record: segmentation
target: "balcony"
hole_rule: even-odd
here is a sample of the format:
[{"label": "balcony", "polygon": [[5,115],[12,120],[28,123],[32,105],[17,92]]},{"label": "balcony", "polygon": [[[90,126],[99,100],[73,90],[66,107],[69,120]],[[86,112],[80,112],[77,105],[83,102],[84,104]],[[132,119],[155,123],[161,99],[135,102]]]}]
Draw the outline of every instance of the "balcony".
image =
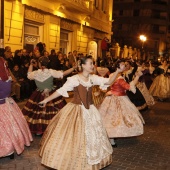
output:
[{"label": "balcony", "polygon": [[63,0],[65,1],[61,0],[48,0],[48,2],[50,2],[54,4],[56,6],[63,5],[68,11],[80,14],[91,14],[92,4],[90,0]]}]

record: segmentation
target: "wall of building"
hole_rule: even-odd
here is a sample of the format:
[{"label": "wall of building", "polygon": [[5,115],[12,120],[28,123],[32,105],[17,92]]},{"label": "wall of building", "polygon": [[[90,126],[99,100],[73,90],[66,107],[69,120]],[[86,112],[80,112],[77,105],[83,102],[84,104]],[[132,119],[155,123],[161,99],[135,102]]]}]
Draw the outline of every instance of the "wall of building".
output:
[{"label": "wall of building", "polygon": [[[50,50],[53,49],[59,50],[60,36],[60,19],[57,17],[53,16],[49,16],[50,18],[49,22],[47,22],[47,24],[49,28],[49,35],[47,35],[47,39],[46,40],[44,39],[45,44],[46,42],[47,48],[48,49]],[[48,39],[49,37],[49,41]]]},{"label": "wall of building", "polygon": [[24,13],[24,8],[22,4],[18,1],[14,1],[10,2],[11,1],[5,1],[4,4],[4,46],[11,46],[11,47],[13,51],[17,49],[22,49],[23,47],[23,27],[24,17],[23,19]]},{"label": "wall of building", "polygon": [[[101,3],[98,4],[98,8],[92,5],[92,1],[87,1],[88,8],[85,12],[77,11],[81,9],[77,9],[76,13],[73,6],[67,6],[71,3],[65,2],[67,8],[61,9],[61,0],[56,1],[38,0],[34,1],[28,0],[19,0],[15,1],[9,0],[5,0],[5,7],[4,42],[4,46],[11,46],[12,52],[18,49],[23,49],[25,45],[25,37],[28,41],[27,43],[34,41],[33,46],[39,41],[46,43],[46,48],[49,53],[51,49],[60,50],[60,35],[62,31],[66,31],[69,35],[67,52],[75,50],[82,53],[87,54],[88,42],[95,40],[98,45],[98,56],[101,53],[100,46],[101,41],[105,36],[111,39],[112,17],[112,8],[113,0],[106,0],[103,8]],[[35,33],[31,34],[31,29],[28,28],[35,27],[39,30],[38,31],[35,36]],[[27,31],[23,28],[27,26]],[[75,4],[74,0],[72,3]],[[84,2],[83,0],[79,2]]]}]

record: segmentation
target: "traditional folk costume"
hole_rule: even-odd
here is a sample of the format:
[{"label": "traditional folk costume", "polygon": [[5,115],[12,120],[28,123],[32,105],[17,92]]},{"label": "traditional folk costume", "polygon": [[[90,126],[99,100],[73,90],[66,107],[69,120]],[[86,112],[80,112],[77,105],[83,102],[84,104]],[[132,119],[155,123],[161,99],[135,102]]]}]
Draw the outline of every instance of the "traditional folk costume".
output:
[{"label": "traditional folk costume", "polygon": [[170,67],[167,66],[165,69],[162,65],[158,67],[155,71],[156,74],[158,75],[154,80],[149,90],[150,93],[154,96],[159,98],[160,99],[165,99],[170,97]]},{"label": "traditional folk costume", "polygon": [[62,78],[63,76],[63,72],[50,69],[39,69],[39,70],[31,72],[28,73],[28,78],[31,80],[35,80],[36,86],[37,86],[37,90],[33,92],[31,96],[28,100],[22,111],[29,125],[30,129],[32,133],[40,134],[44,133],[45,130],[52,118],[56,115],[58,111],[66,105],[66,101],[61,97],[59,97],[48,103],[45,108],[38,107],[38,103],[48,96],[53,93],[55,89],[53,85],[53,78]]},{"label": "traditional folk costume", "polygon": [[6,67],[2,58],[0,58],[0,69],[1,67],[0,76],[0,157],[3,157],[11,154],[16,151],[17,154],[21,154],[24,150],[24,146],[30,146],[30,143],[33,139],[26,121],[21,111],[13,99],[9,97],[11,92],[11,79],[8,73],[8,69]]},{"label": "traditional folk costume", "polygon": [[105,90],[106,88],[105,84],[110,79],[106,78],[100,77],[96,75],[90,75],[88,82],[84,82],[79,75],[74,75],[76,76],[69,77],[67,81],[64,86],[57,90],[58,93],[66,97],[68,97],[67,91],[74,91],[74,96],[72,102],[68,103],[65,107],[61,109],[57,115],[53,118],[46,130],[44,134],[42,139],[40,151],[40,155],[42,159],[41,163],[49,167],[60,170],[98,170],[110,164],[112,160],[112,147],[108,139],[106,131],[102,123],[101,117],[97,109],[93,104],[92,95],[92,89],[93,85],[99,85],[101,89]]},{"label": "traditional folk costume", "polygon": [[122,76],[119,76],[116,81],[115,81],[111,87],[111,91],[107,92],[111,95],[105,97],[105,98],[100,107],[99,106],[99,111],[102,117],[103,122],[104,126],[105,127],[109,137],[110,138],[125,137],[138,136],[143,134],[143,125],[144,121],[141,114],[140,114],[138,110],[135,106],[129,99],[126,94],[126,90],[131,90],[134,94],[136,91],[136,89],[133,83],[133,81],[129,84],[126,82]]},{"label": "traditional folk costume", "polygon": [[153,81],[153,76],[154,78],[153,73],[155,69],[154,67],[144,68],[138,67],[138,70],[140,70],[144,73],[143,74],[140,78],[139,81],[145,82],[145,84],[148,90],[149,90],[150,87]]},{"label": "traditional folk costume", "polygon": [[[147,105],[145,100],[142,94],[138,88],[136,86],[136,93],[134,94],[133,92],[129,91],[126,92],[127,95],[131,101],[138,109],[139,110],[143,110],[147,108]],[[138,67],[137,66],[135,62],[134,67],[132,70],[127,70],[129,71],[125,72],[124,77],[127,83],[129,83],[133,80],[133,76],[134,76],[136,72]]]},{"label": "traditional folk costume", "polygon": [[[100,86],[93,86],[92,93],[94,95],[92,95],[94,103],[94,104],[97,108],[102,102],[105,96],[105,93],[107,93],[103,91],[98,87]],[[109,72],[110,73],[108,68],[102,67],[97,67],[96,72],[97,70],[97,75],[104,77],[108,76],[107,75],[109,76]]]},{"label": "traditional folk costume", "polygon": [[136,86],[137,86],[138,90],[139,89],[143,96],[145,100],[147,105],[150,106],[154,105],[155,103],[153,96],[150,94],[148,89],[147,88],[145,81],[145,79],[147,75],[153,73],[148,69],[146,69],[138,68],[138,70],[142,71],[143,75],[140,77],[138,82]]}]

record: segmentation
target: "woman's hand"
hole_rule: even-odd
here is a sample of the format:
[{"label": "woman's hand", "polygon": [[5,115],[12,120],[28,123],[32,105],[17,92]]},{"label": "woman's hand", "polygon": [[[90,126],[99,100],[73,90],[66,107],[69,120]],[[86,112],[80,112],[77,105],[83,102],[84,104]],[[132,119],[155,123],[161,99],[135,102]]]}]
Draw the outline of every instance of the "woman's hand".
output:
[{"label": "woman's hand", "polygon": [[38,105],[39,107],[44,108],[45,107],[47,102],[44,100],[38,103]]},{"label": "woman's hand", "polygon": [[76,69],[78,67],[78,63],[76,61],[73,65],[73,69]]},{"label": "woman's hand", "polygon": [[139,77],[143,75],[144,74],[140,71],[137,71],[135,75]]},{"label": "woman's hand", "polygon": [[108,91],[105,96],[111,96],[112,94],[112,92],[110,91]]},{"label": "woman's hand", "polygon": [[35,64],[35,60],[33,59],[31,59],[30,64]]},{"label": "woman's hand", "polygon": [[24,80],[22,77],[20,80],[19,78],[19,82],[23,82]]},{"label": "woman's hand", "polygon": [[118,68],[117,68],[116,72],[120,73],[124,71],[126,69],[122,68],[124,69]]}]

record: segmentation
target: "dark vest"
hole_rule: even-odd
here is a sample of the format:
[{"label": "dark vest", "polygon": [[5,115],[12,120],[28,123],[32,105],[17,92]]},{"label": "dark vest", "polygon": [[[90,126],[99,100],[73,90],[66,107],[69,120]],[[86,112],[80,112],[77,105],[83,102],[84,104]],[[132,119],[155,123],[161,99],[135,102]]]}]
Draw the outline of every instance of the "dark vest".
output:
[{"label": "dark vest", "polygon": [[75,87],[74,90],[74,96],[72,102],[72,103],[76,104],[80,104],[80,106],[83,102],[83,106],[84,105],[86,109],[89,109],[90,105],[93,104],[92,93],[92,87],[90,87],[89,86],[88,91],[86,87],[80,84],[78,85],[80,86]]}]

